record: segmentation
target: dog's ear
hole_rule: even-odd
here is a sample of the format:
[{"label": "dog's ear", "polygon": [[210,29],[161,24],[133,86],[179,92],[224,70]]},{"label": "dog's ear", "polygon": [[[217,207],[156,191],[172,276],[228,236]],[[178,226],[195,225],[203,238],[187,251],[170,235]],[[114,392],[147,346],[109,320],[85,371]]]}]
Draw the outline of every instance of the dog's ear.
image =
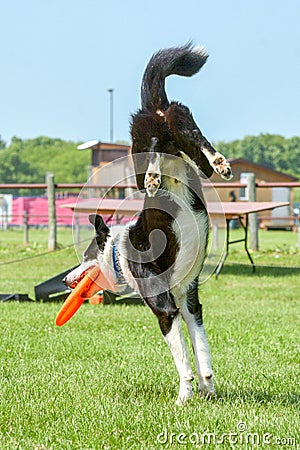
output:
[{"label": "dog's ear", "polygon": [[99,234],[105,232],[103,233],[109,232],[109,229],[106,224],[105,224],[103,219],[102,216],[101,216],[97,214],[90,214],[89,217],[89,221],[94,227],[96,232]]}]

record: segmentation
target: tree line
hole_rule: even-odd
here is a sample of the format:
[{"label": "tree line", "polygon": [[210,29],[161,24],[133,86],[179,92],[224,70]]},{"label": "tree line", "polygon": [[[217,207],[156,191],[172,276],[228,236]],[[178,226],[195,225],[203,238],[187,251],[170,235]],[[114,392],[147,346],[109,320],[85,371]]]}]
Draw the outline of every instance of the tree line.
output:
[{"label": "tree line", "polygon": [[273,134],[261,134],[257,136],[247,136],[240,140],[236,140],[228,143],[220,142],[217,145],[218,150],[229,158],[244,158],[253,162],[298,178],[300,178],[300,137],[286,138],[282,136]]},{"label": "tree line", "polygon": [[[24,140],[17,137],[12,138],[10,145],[0,145],[0,184],[15,183],[45,183],[45,177],[47,172],[53,172],[55,176],[55,183],[86,183],[88,176],[88,168],[91,163],[91,155],[89,150],[83,151],[76,150],[79,143],[41,136],[34,139],[28,139]],[[31,195],[37,195],[38,191],[34,190],[18,191],[15,190],[10,192],[14,194]],[[9,191],[4,192],[9,194]]]},{"label": "tree line", "polygon": [[[0,137],[0,183],[45,183],[45,172],[54,172],[56,183],[86,183],[88,175],[88,168],[91,163],[91,150],[77,151],[78,142],[66,141],[59,139],[42,136],[34,139],[22,139],[14,136],[8,146]],[[220,142],[215,144],[216,148],[228,158],[244,158],[278,171],[300,178],[300,137],[286,138],[280,135],[268,134],[261,134],[257,136],[247,136],[242,139],[229,142]],[[23,191],[22,194],[38,195],[36,191]]]}]

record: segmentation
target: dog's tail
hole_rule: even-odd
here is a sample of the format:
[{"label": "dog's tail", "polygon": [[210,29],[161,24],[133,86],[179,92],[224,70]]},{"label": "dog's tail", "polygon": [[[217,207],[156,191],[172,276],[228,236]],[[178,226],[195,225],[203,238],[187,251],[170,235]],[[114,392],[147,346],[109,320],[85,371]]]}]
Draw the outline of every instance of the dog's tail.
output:
[{"label": "dog's tail", "polygon": [[203,47],[197,46],[193,46],[192,43],[188,43],[181,47],[172,48],[161,50],[154,54],[147,65],[142,81],[141,94],[142,109],[150,111],[164,110],[168,107],[169,103],[165,90],[165,78],[173,74],[189,77],[197,73],[207,60],[208,55]]}]

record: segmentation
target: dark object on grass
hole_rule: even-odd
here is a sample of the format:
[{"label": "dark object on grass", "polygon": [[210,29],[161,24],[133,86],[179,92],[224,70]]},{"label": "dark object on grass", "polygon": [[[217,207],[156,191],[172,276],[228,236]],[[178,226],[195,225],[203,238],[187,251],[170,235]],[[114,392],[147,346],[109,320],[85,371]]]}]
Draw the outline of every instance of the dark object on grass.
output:
[{"label": "dark object on grass", "polygon": [[50,302],[53,301],[57,302],[64,301],[70,293],[71,289],[67,288],[65,284],[62,281],[69,272],[75,268],[71,268],[35,286],[35,293],[36,301]]},{"label": "dark object on grass", "polygon": [[23,302],[30,301],[35,301],[29,297],[28,294],[20,294],[14,293],[16,294],[0,294],[0,302],[15,301],[19,301]]},{"label": "dark object on grass", "polygon": [[113,304],[119,305],[123,304],[128,305],[144,305],[144,303],[140,296],[128,287],[122,294],[117,294],[109,290],[105,290],[103,293],[103,303],[104,305]]}]

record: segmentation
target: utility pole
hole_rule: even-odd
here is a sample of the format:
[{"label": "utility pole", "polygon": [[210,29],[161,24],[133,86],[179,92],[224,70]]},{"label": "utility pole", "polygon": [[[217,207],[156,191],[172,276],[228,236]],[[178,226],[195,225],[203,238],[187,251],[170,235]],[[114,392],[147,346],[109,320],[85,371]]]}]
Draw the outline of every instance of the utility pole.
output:
[{"label": "utility pole", "polygon": [[113,125],[113,97],[114,89],[110,88],[108,91],[110,95],[110,141],[112,144],[113,140],[113,136],[114,132]]}]

